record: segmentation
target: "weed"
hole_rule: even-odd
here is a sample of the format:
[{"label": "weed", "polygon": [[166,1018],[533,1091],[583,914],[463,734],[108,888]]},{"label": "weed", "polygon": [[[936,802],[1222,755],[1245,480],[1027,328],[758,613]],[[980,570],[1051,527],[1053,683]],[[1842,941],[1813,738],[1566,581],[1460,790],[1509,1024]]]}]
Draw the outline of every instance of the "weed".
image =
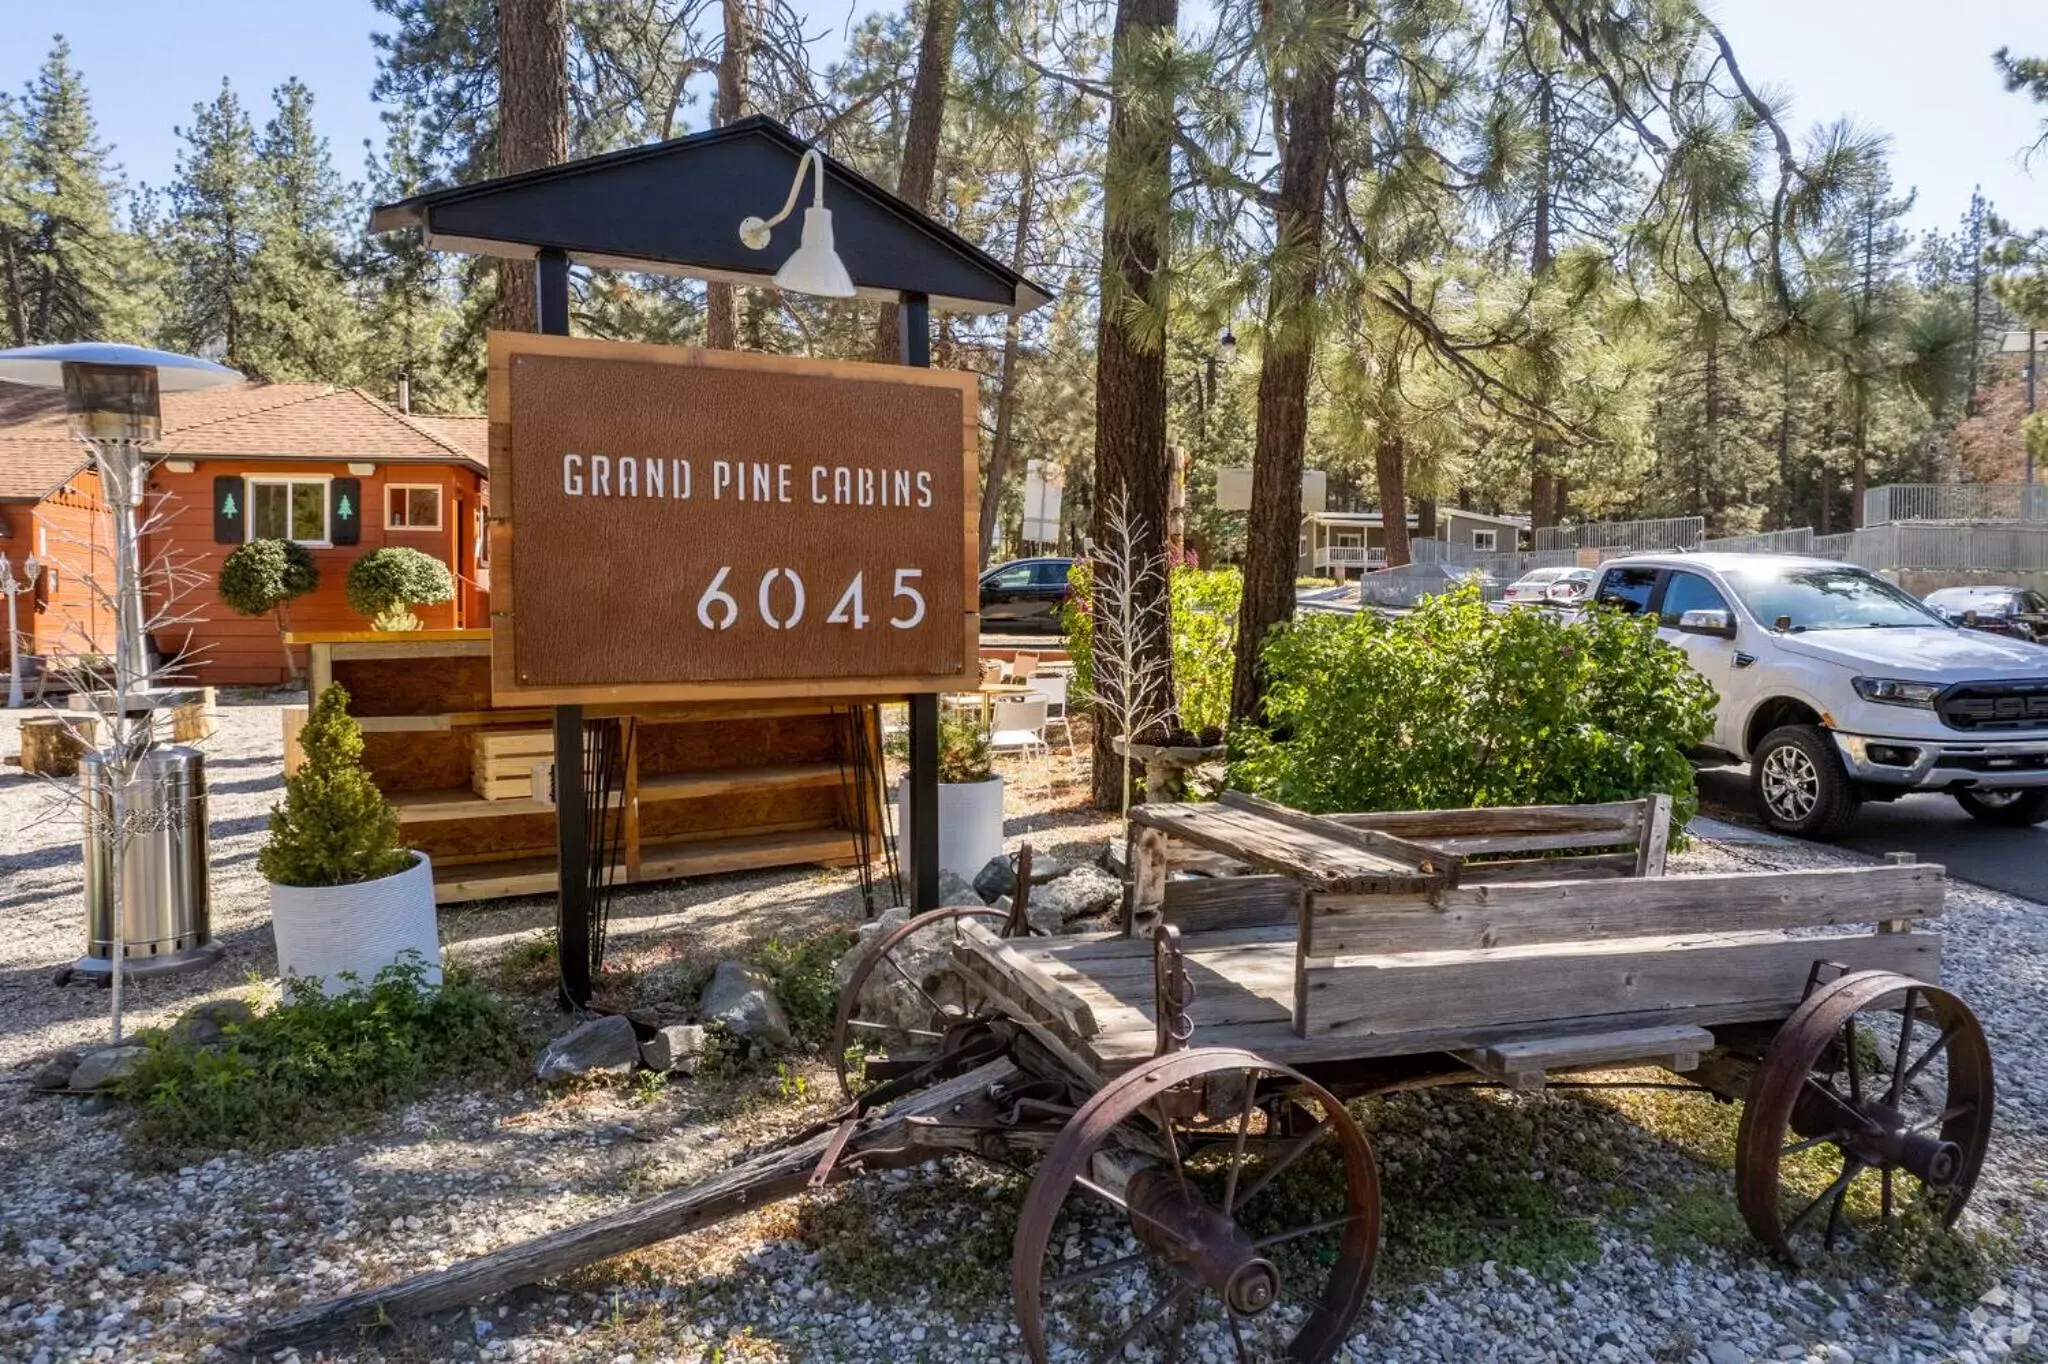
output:
[{"label": "weed", "polygon": [[796,1232],[803,1243],[819,1252],[819,1274],[836,1290],[862,1301],[898,1301],[922,1297],[940,1310],[962,1314],[981,1311],[1008,1292],[1009,1260],[1026,1181],[1008,1172],[986,1171],[955,1163],[947,1174],[896,1187],[852,1185],[837,1198],[807,1200],[799,1211]]},{"label": "weed", "polygon": [[1739,1251],[1747,1247],[1749,1234],[1743,1222],[1732,1189],[1722,1182],[1698,1183],[1669,1190],[1651,1215],[1648,1232],[1657,1255],[1667,1262],[1707,1250]]},{"label": "weed", "polygon": [[647,1070],[639,1070],[634,1075],[634,1102],[643,1107],[651,1105],[656,1102],[667,1087],[670,1077],[669,1073]]},{"label": "weed", "polygon": [[797,1044],[810,1051],[828,1044],[838,996],[837,964],[858,939],[851,931],[832,931],[798,942],[772,938],[754,957],[754,963],[774,977],[775,990],[789,1016]]},{"label": "weed", "polygon": [[158,1030],[138,1035],[150,1048],[119,1088],[118,1095],[139,1110],[129,1133],[131,1148],[143,1165],[169,1169],[229,1148],[262,1151],[309,1144],[357,1126],[415,1097],[431,1084],[456,1075],[506,1070],[520,1055],[515,1029],[500,1004],[457,967],[449,967],[439,989],[426,986],[423,965],[416,959],[384,970],[372,984],[329,998],[310,985],[295,985],[287,1002],[227,1031],[221,1042],[206,1047],[181,1042]]},{"label": "weed", "polygon": [[520,993],[553,993],[558,981],[557,946],[553,929],[539,935],[521,940],[510,948],[498,962],[498,976],[501,988]]}]

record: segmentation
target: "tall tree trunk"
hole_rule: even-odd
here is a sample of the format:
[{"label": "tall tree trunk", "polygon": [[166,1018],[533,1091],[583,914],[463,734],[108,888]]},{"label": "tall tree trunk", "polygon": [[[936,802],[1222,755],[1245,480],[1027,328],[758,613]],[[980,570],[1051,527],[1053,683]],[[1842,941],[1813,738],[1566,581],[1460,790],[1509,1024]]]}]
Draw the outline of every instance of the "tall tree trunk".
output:
[{"label": "tall tree trunk", "polygon": [[1438,537],[1439,508],[1437,500],[1434,496],[1418,498],[1416,502],[1419,538],[1433,539]]},{"label": "tall tree trunk", "polygon": [[1725,495],[1718,473],[1722,407],[1720,356],[1717,331],[1710,334],[1705,358],[1703,440],[1700,451],[1694,462],[1694,508],[1704,508],[1708,513],[1710,535],[1722,532],[1721,517],[1725,504]]},{"label": "tall tree trunk", "polygon": [[[715,118],[717,126],[724,126],[742,118],[749,95],[753,40],[749,0],[722,0],[724,40],[717,72]],[[707,284],[705,337],[708,347],[729,350],[738,348],[740,319],[737,286],[713,282]]]},{"label": "tall tree trunk", "polygon": [[1852,460],[1850,521],[1852,529],[1860,529],[1863,524],[1865,495],[1868,476],[1868,399],[1866,389],[1859,384],[1855,392]]},{"label": "tall tree trunk", "polygon": [[[1315,302],[1321,279],[1325,214],[1338,69],[1328,58],[1291,73],[1276,73],[1275,83],[1288,97],[1275,226],[1276,251],[1267,286],[1268,305],[1257,400],[1257,423],[1238,638],[1230,714],[1232,723],[1259,720],[1266,685],[1261,648],[1271,629],[1293,617],[1302,514],[1301,485],[1308,414],[1308,387],[1315,348]],[[1334,0],[1307,0],[1320,12],[1341,17],[1345,7]]]},{"label": "tall tree trunk", "polygon": [[1793,366],[1791,356],[1788,350],[1781,359],[1781,418],[1779,423],[1777,461],[1778,467],[1778,485],[1772,501],[1774,529],[1788,529],[1791,523],[1793,392]]},{"label": "tall tree trunk", "polygon": [[[1552,170],[1553,92],[1548,72],[1539,76],[1538,117],[1539,138],[1535,171],[1536,187],[1533,208],[1531,264],[1533,280],[1539,285],[1548,278],[1554,256],[1552,240]],[[1556,525],[1560,517],[1553,460],[1553,442],[1545,435],[1536,435],[1531,441],[1531,525],[1537,529]],[[1537,398],[1547,405],[1550,395],[1545,384],[1538,389]]]},{"label": "tall tree trunk", "polygon": [[1406,565],[1412,561],[1410,538],[1406,522],[1405,461],[1405,440],[1398,435],[1380,438],[1374,451],[1383,526],[1383,542],[1386,552],[1386,565],[1390,568]]},{"label": "tall tree trunk", "polygon": [[[499,109],[497,153],[499,175],[507,175],[561,163],[568,155],[566,16],[567,0],[499,0]],[[523,260],[497,260],[497,296],[493,310],[493,325],[501,330],[536,331],[536,264]]]},{"label": "tall tree trunk", "polygon": [[[903,155],[897,186],[897,196],[921,212],[931,212],[947,88],[959,17],[959,0],[924,0],[925,10],[917,67],[908,114]],[[891,363],[899,356],[898,309],[895,303],[884,303],[879,310],[875,340],[876,358]]]},{"label": "tall tree trunk", "polygon": [[[1103,246],[1100,270],[1093,540],[1106,545],[1111,507],[1122,496],[1143,538],[1142,552],[1157,556],[1163,551],[1169,480],[1165,330],[1166,257],[1171,199],[1172,101],[1133,87],[1144,77],[1146,51],[1175,32],[1178,0],[1117,0],[1112,82],[1116,91],[1104,168]],[[1169,709],[1172,692],[1169,614],[1164,581],[1157,581],[1152,602],[1138,604],[1147,625],[1139,657],[1155,669]],[[1098,711],[1093,744],[1092,795],[1098,807],[1115,809],[1122,803],[1127,762],[1112,749],[1110,727]]]},{"label": "tall tree trunk", "polygon": [[[994,432],[984,478],[978,528],[979,563],[983,568],[988,566],[993,536],[1011,452],[1021,347],[1019,317],[1014,311],[1007,317],[1001,371],[996,403]],[[1033,159],[1028,154],[1023,158],[1015,239],[1011,261],[1012,269],[1021,275],[1027,258],[1028,239],[1035,206],[1036,178]]]}]

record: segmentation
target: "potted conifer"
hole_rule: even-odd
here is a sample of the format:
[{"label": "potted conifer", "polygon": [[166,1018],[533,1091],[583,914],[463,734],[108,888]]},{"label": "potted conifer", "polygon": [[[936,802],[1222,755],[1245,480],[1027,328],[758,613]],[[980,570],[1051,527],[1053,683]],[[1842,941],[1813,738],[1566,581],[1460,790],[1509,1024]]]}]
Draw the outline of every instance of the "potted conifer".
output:
[{"label": "potted conifer", "polygon": [[429,858],[400,844],[398,819],[362,764],[363,739],[360,728],[347,711],[347,690],[331,684],[317,697],[300,738],[306,762],[287,782],[284,802],[271,811],[269,841],[259,854],[258,867],[267,881],[281,976],[302,978],[329,995],[373,982],[379,973],[415,952],[427,967],[425,981],[438,985],[441,975],[433,880]]},{"label": "potted conifer", "polygon": [[[971,879],[1003,850],[1004,779],[993,772],[987,731],[972,720],[948,716],[941,719],[939,754],[938,823],[940,869]],[[908,779],[898,786],[898,830],[908,829]]]}]

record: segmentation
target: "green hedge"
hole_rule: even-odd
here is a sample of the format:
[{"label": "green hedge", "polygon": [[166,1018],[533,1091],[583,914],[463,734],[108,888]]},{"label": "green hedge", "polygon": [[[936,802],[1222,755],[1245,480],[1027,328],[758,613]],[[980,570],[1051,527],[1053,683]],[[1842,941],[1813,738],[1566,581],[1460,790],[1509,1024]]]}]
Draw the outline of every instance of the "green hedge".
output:
[{"label": "green hedge", "polygon": [[[1175,692],[1182,725],[1193,735],[1222,729],[1228,717],[1242,586],[1241,572],[1234,568],[1206,570],[1185,567],[1172,570],[1169,582]],[[1075,563],[1069,574],[1069,596],[1062,615],[1068,651],[1074,666],[1073,687],[1083,700],[1092,689],[1093,664],[1092,651],[1093,625],[1090,564],[1084,559]]]},{"label": "green hedge", "polygon": [[1657,639],[1654,620],[1596,612],[1573,624],[1539,611],[1489,611],[1474,588],[1466,585],[1403,616],[1307,614],[1272,638],[1264,654],[1269,680],[1266,727],[1233,734],[1232,785],[1307,810],[1321,812],[1598,802],[1669,792],[1679,826],[1698,810],[1696,789],[1686,751],[1709,736],[1716,696],[1679,651]]}]

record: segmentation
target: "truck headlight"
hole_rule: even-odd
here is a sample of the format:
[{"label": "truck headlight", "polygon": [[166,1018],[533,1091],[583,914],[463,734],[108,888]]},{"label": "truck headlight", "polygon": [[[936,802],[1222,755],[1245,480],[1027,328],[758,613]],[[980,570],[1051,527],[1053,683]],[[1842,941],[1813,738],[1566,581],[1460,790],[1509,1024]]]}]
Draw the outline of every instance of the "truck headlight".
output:
[{"label": "truck headlight", "polygon": [[1915,708],[1930,709],[1945,687],[1940,684],[1885,678],[1856,677],[1852,679],[1852,685],[1860,697],[1871,702]]}]

